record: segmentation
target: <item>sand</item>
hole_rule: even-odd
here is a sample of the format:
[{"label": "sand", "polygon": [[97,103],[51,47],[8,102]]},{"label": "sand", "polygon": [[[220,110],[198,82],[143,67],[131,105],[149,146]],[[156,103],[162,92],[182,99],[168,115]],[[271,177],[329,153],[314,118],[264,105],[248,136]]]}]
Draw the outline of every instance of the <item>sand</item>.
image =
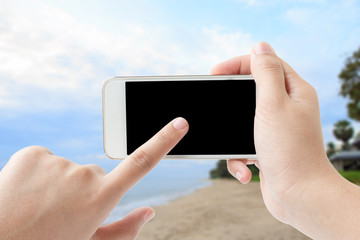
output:
[{"label": "sand", "polygon": [[139,240],[179,240],[235,240],[239,239],[246,240],[295,240],[310,239],[290,226],[279,222],[269,213],[264,204],[261,196],[260,187],[258,182],[252,182],[247,185],[243,185],[236,181],[230,180],[215,180],[211,186],[198,190],[192,194],[178,199],[168,204],[155,207],[156,212],[156,216],[144,226],[141,232],[136,239]]}]

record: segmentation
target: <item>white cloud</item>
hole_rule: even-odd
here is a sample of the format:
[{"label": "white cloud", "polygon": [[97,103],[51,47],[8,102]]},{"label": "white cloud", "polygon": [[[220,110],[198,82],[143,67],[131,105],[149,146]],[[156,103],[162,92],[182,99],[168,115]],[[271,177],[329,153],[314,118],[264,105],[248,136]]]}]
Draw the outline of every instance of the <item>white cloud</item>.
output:
[{"label": "white cloud", "polygon": [[220,27],[206,28],[195,34],[188,37],[187,42],[180,38],[170,26],[164,25],[151,26],[126,23],[119,24],[117,33],[110,33],[78,21],[68,14],[50,6],[36,2],[18,4],[7,2],[0,11],[0,79],[0,108],[6,109],[15,108],[22,111],[55,110],[77,107],[87,108],[100,107],[100,97],[102,81],[114,74],[127,75],[152,74],[156,75],[171,74],[207,74],[215,63],[243,52],[248,52],[253,43],[250,35],[238,32],[232,33],[226,33]]},{"label": "white cloud", "polygon": [[[67,99],[72,95],[80,94],[86,96],[89,90],[94,89],[94,84],[99,85],[95,80],[97,76],[95,66],[88,60],[86,55],[91,49],[88,38],[92,36],[91,31],[87,31],[86,27],[76,22],[68,15],[48,6],[36,4],[15,5],[7,3],[0,13],[1,30],[0,35],[0,76],[2,80],[0,88],[6,90],[7,96],[0,95],[2,103],[1,107],[8,107],[12,105],[23,108],[31,108],[35,109],[39,107],[51,108],[56,104],[55,108],[60,107],[64,104],[63,100]],[[80,92],[81,87],[86,91]]]}]

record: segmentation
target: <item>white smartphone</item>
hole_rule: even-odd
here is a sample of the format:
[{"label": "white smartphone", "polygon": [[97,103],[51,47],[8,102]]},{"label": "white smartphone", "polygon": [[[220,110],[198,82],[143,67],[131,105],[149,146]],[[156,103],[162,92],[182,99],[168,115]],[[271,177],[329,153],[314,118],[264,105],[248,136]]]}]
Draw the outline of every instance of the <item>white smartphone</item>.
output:
[{"label": "white smartphone", "polygon": [[256,158],[253,135],[256,100],[256,86],[252,75],[221,75],[211,76],[205,75],[203,76],[171,76],[145,77],[114,77],[104,82],[103,89],[103,110],[104,150],[108,157],[116,159],[123,159],[148,140],[165,125],[176,117],[183,117],[189,122],[189,130],[187,134],[179,143],[165,158],[176,159],[214,159],[245,158],[252,159]]}]

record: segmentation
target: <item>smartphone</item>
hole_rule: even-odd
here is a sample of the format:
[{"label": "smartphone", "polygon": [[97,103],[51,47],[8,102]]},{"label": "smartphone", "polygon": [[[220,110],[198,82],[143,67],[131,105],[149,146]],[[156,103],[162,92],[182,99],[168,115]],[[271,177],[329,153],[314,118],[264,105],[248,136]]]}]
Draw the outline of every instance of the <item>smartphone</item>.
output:
[{"label": "smartphone", "polygon": [[172,159],[214,159],[245,158],[252,159],[256,158],[254,143],[254,121],[256,102],[256,86],[252,75],[204,75],[199,76],[115,77],[106,81],[103,85],[103,112],[104,150],[108,157],[115,159],[123,159],[148,140],[165,125],[176,117],[183,117],[189,122],[189,132],[165,158]]}]

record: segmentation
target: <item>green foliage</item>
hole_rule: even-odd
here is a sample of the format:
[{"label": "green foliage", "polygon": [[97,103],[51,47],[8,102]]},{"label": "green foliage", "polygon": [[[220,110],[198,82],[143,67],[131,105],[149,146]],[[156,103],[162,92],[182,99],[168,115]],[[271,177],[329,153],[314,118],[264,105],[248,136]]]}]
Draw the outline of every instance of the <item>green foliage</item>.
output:
[{"label": "green foliage", "polygon": [[227,165],[226,160],[219,160],[217,163],[216,168],[211,170],[210,173],[210,178],[214,179],[219,178],[233,178],[233,176],[229,173],[227,169]]},{"label": "green foliage", "polygon": [[345,120],[339,120],[335,125],[334,124],[335,128],[333,131],[333,133],[335,137],[343,142],[342,150],[350,150],[351,148],[349,141],[353,136],[354,132],[354,130],[349,121]]},{"label": "green foliage", "polygon": [[259,182],[260,180],[260,179],[259,175],[252,175],[251,181],[255,182]]},{"label": "green foliage", "polygon": [[[217,163],[216,168],[212,169],[210,172],[210,177],[211,179],[222,178],[233,178],[233,177],[229,172],[227,168],[227,164],[226,160],[219,160]],[[259,169],[254,165],[248,165],[249,168],[252,173],[252,181],[259,181]]]},{"label": "green foliage", "polygon": [[329,142],[327,145],[326,153],[328,158],[329,158],[336,153],[335,144],[333,142]]},{"label": "green foliage", "polygon": [[259,176],[259,169],[254,165],[248,165],[248,169],[249,168],[251,172],[253,177],[252,178],[253,181],[255,176],[255,178]]},{"label": "green foliage", "polygon": [[348,57],[346,60],[344,68],[340,71],[339,77],[342,82],[340,94],[344,97],[348,97],[350,101],[347,105],[349,117],[355,120],[360,121],[360,47],[359,50],[355,51],[352,56]]},{"label": "green foliage", "polygon": [[360,171],[358,170],[353,170],[349,171],[339,171],[340,174],[349,181],[356,184],[360,184]]}]

